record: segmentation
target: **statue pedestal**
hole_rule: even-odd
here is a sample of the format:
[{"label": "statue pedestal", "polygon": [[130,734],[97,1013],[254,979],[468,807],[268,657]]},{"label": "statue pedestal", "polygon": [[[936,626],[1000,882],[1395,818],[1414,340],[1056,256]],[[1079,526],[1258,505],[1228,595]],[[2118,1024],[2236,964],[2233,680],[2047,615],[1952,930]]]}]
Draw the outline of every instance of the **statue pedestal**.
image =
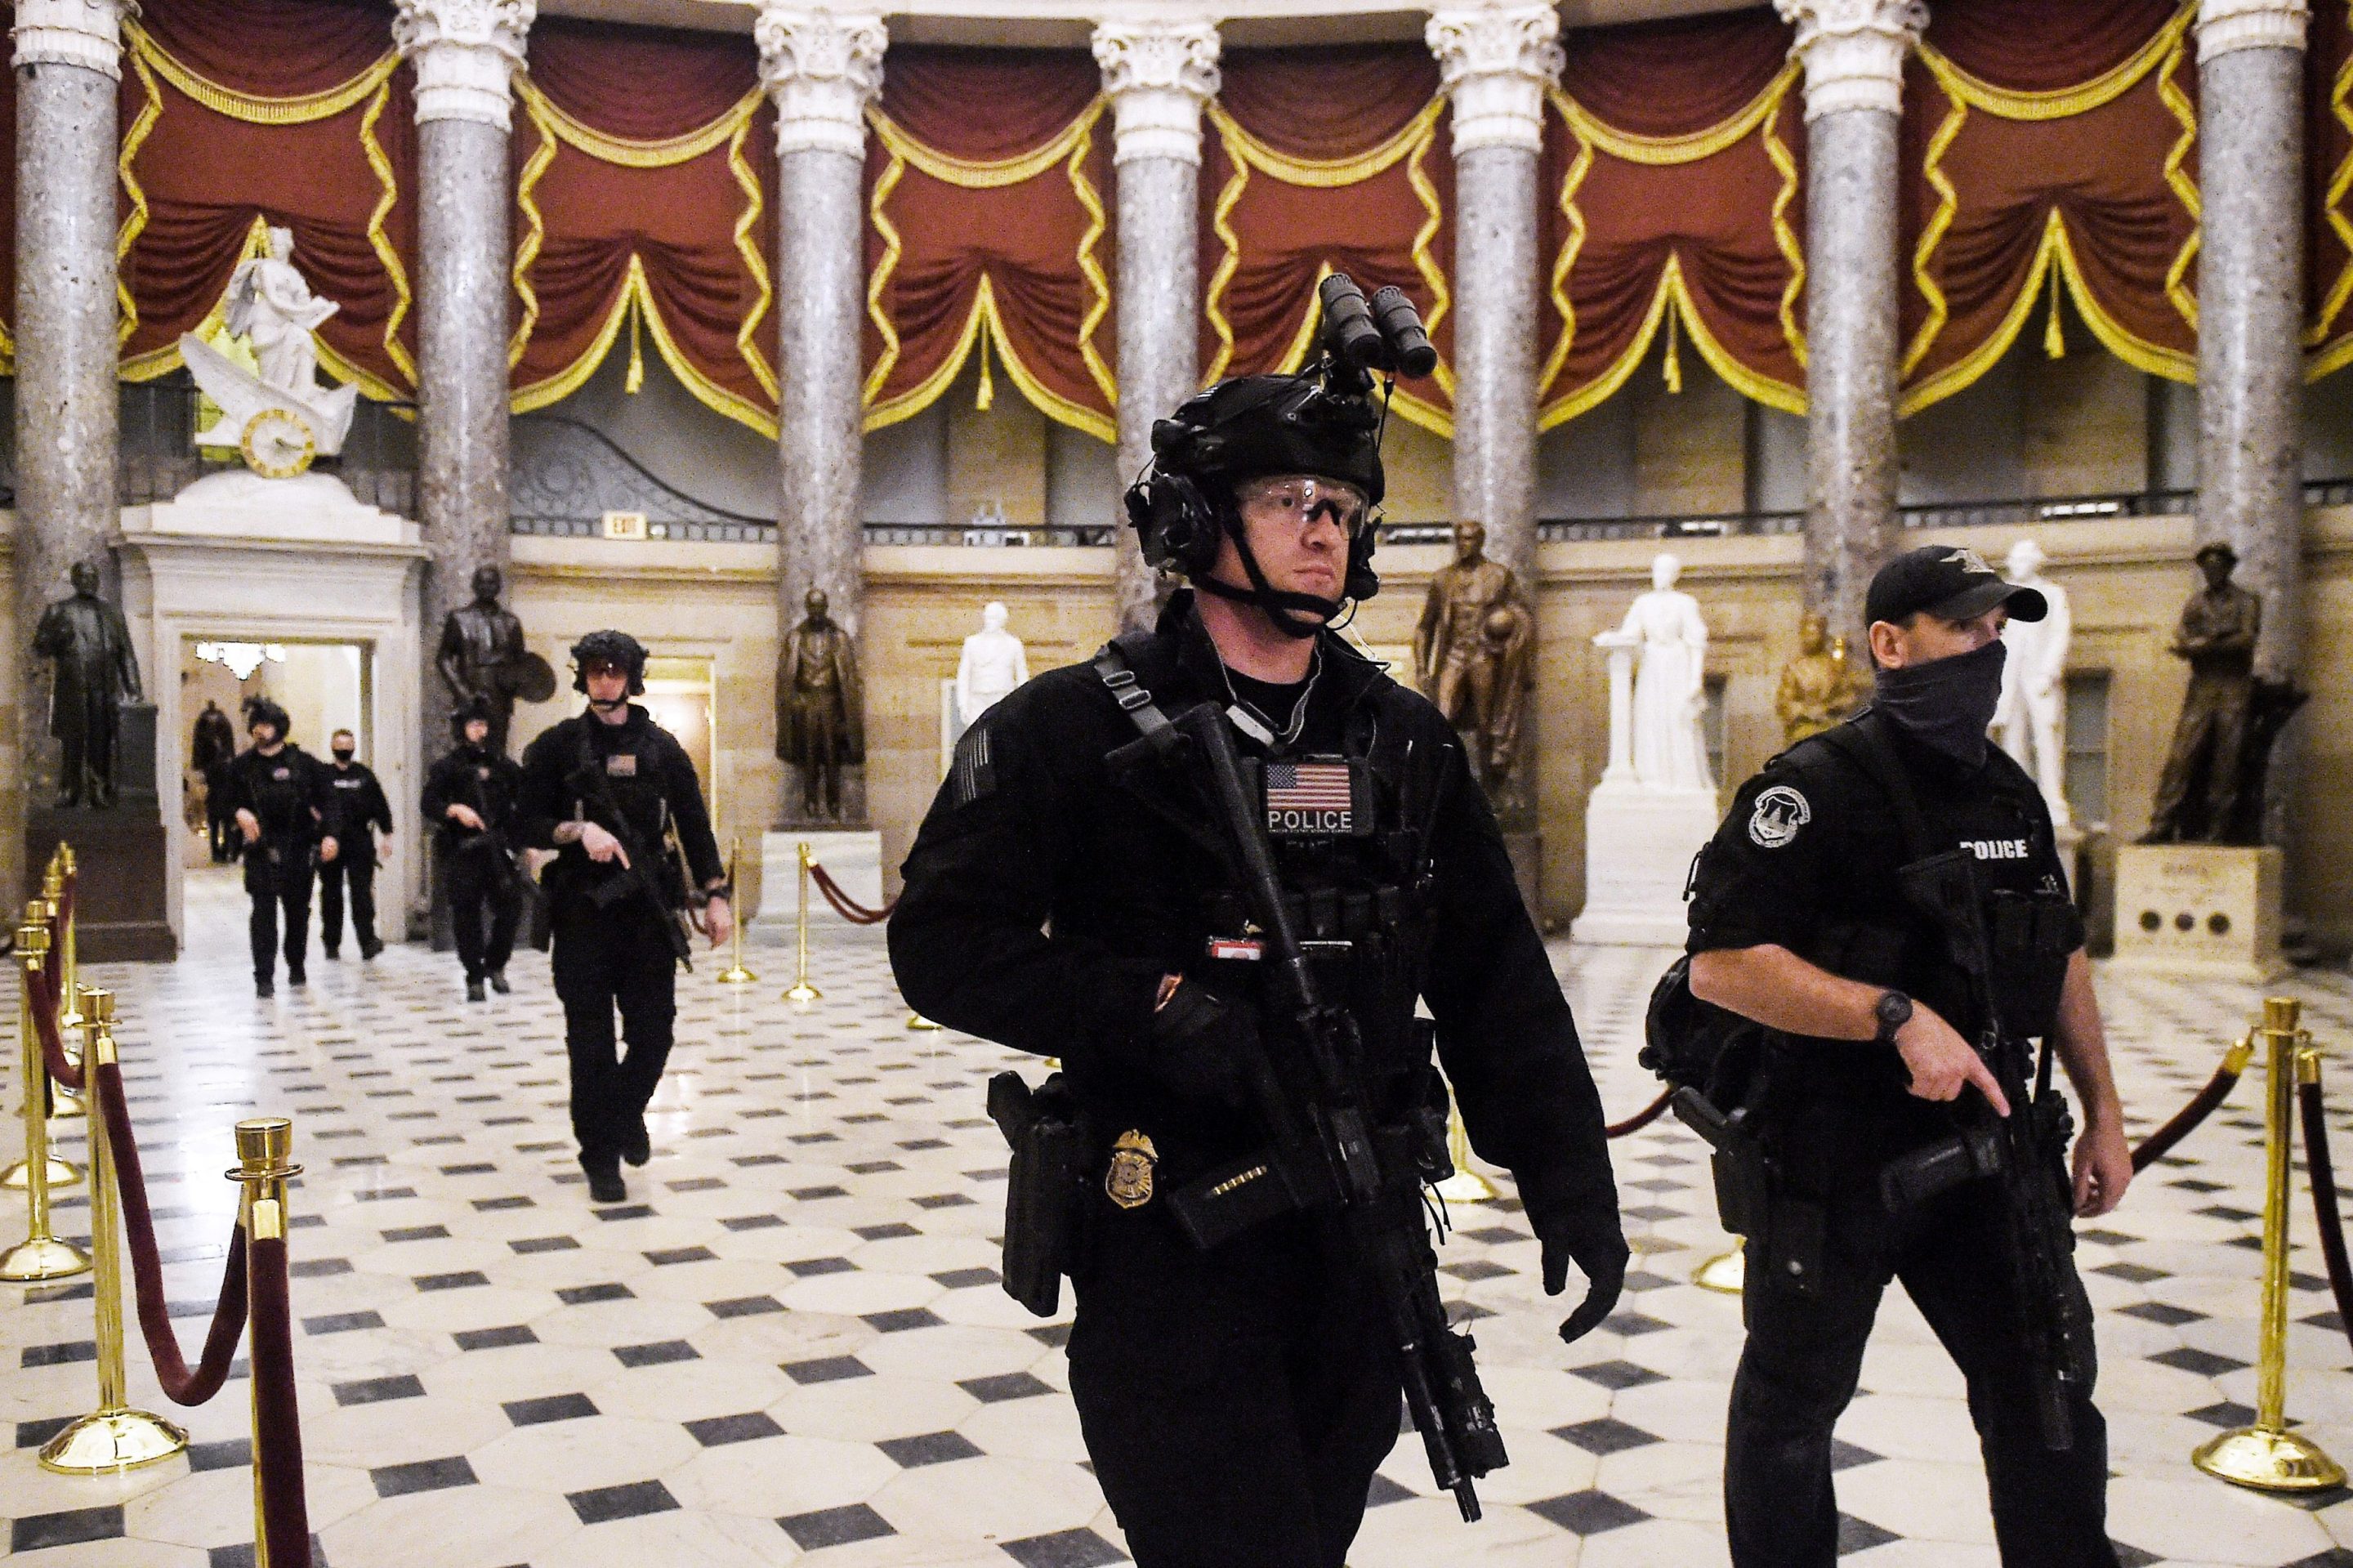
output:
[{"label": "statue pedestal", "polygon": [[1714,790],[1651,791],[1631,781],[1605,779],[1589,797],[1587,817],[1587,885],[1584,909],[1571,926],[1571,938],[1581,944],[1683,947],[1689,932],[1683,895],[1694,856],[1715,835],[1721,815]]},{"label": "statue pedestal", "polygon": [[177,942],[167,917],[165,865],[167,837],[151,789],[142,808],[127,804],[108,810],[33,809],[26,813],[24,862],[35,893],[40,874],[59,843],[72,845],[77,865],[76,919],[78,957],[84,962],[170,961],[177,958]]},{"label": "statue pedestal", "polygon": [[2283,853],[2278,848],[2186,844],[2121,846],[2116,853],[2114,961],[2121,965],[2179,975],[2264,982],[2287,972],[2281,950]]},{"label": "statue pedestal", "polygon": [[[786,828],[765,831],[761,841],[761,906],[754,924],[761,929],[790,930],[797,916],[798,875],[797,844],[807,842],[814,857],[850,900],[867,908],[880,908],[882,903],[881,842],[879,830]],[[834,910],[812,880],[808,901],[812,927],[849,926]]]}]

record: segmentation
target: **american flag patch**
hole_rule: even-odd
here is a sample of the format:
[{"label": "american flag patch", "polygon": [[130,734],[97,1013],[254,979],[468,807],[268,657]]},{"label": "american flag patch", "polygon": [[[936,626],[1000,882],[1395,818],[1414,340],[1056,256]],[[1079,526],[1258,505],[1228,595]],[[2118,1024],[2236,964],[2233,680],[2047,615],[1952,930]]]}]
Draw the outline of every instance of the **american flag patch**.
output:
[{"label": "american flag patch", "polygon": [[1269,761],[1265,765],[1265,801],[1268,831],[1272,834],[1314,835],[1350,834],[1354,830],[1354,792],[1350,767],[1343,760]]}]

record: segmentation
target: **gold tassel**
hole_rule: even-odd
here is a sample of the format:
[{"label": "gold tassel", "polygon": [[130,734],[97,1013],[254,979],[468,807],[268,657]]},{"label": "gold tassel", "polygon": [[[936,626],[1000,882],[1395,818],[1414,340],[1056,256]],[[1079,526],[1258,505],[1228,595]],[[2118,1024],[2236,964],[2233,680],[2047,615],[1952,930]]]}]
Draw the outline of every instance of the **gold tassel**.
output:
[{"label": "gold tassel", "polygon": [[630,332],[630,353],[625,385],[625,392],[634,396],[640,391],[644,379],[644,366],[641,338],[641,321],[642,304],[638,295],[632,291],[628,304]]},{"label": "gold tassel", "polygon": [[2066,349],[2062,320],[2062,303],[2063,281],[2055,267],[2050,276],[2051,301],[2042,345],[2048,358],[2055,359],[2065,356]]},{"label": "gold tassel", "polygon": [[975,405],[976,410],[987,411],[992,408],[994,397],[994,389],[989,359],[987,342],[985,337],[976,344],[980,373]]},{"label": "gold tassel", "polygon": [[1669,394],[1678,394],[1683,389],[1679,353],[1679,313],[1671,302],[1667,311],[1667,338],[1663,368],[1663,377]]}]

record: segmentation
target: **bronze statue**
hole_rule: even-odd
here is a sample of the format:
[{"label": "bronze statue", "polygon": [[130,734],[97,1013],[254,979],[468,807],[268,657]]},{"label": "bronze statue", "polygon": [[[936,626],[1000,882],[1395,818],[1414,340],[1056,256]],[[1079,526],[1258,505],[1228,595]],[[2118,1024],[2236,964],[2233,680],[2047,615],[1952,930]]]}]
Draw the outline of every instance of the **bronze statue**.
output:
[{"label": "bronze statue", "polygon": [[2169,652],[2190,664],[2190,680],[2162,772],[2144,843],[2234,842],[2248,771],[2250,713],[2257,694],[2253,664],[2261,620],[2260,598],[2230,580],[2239,558],[2227,542],[2201,546],[2194,557],[2206,584],[2185,603]]},{"label": "bronze statue", "polygon": [[1463,737],[1472,770],[1501,813],[1514,784],[1529,690],[1534,683],[1535,620],[1522,586],[1510,568],[1483,557],[1485,528],[1477,521],[1463,521],[1454,530],[1456,559],[1433,575],[1414,639],[1414,667],[1419,686]]},{"label": "bronze statue", "polygon": [[[503,577],[496,566],[484,565],[474,571],[471,581],[474,602],[449,611],[442,628],[437,659],[438,666],[451,693],[452,714],[477,701],[488,705],[491,728],[487,744],[493,754],[504,756],[517,692],[540,684],[531,668],[536,658],[526,652],[520,620],[498,602]],[[553,690],[552,671],[545,684],[549,690],[534,700],[543,700]]]},{"label": "bronze statue", "polygon": [[1867,697],[1872,684],[1869,674],[1849,659],[1844,640],[1829,638],[1824,617],[1810,611],[1800,619],[1799,652],[1784,666],[1776,697],[1776,708],[1788,746],[1838,726],[1855,712]]},{"label": "bronze statue", "polygon": [[803,812],[809,818],[839,818],[841,814],[841,778],[843,767],[864,761],[861,694],[854,648],[848,632],[828,617],[828,599],[822,588],[811,588],[805,598],[806,619],[786,636],[780,654],[776,683],[777,719],[776,756],[800,771]]},{"label": "bronze statue", "polygon": [[126,624],[118,608],[98,598],[101,576],[96,564],[83,561],[69,569],[74,594],[47,607],[38,621],[33,642],[34,654],[53,661],[53,680],[48,732],[61,742],[63,753],[56,806],[103,808],[113,804],[117,795],[119,705],[144,700],[140,673]]}]

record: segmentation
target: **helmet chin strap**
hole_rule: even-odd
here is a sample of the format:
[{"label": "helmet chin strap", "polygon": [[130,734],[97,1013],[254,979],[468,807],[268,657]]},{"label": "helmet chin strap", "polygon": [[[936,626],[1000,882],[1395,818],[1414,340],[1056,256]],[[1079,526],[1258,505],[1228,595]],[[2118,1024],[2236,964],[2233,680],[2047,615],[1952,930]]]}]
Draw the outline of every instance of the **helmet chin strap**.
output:
[{"label": "helmet chin strap", "polygon": [[[1248,590],[1225,583],[1206,571],[1193,583],[1197,589],[1228,600],[1257,606],[1282,635],[1296,640],[1313,639],[1340,614],[1345,600],[1271,588],[1256,558],[1237,517],[1222,508],[1221,524],[1234,543],[1251,586]],[[1322,618],[1314,621],[1299,619],[1295,611],[1313,612]]]}]

